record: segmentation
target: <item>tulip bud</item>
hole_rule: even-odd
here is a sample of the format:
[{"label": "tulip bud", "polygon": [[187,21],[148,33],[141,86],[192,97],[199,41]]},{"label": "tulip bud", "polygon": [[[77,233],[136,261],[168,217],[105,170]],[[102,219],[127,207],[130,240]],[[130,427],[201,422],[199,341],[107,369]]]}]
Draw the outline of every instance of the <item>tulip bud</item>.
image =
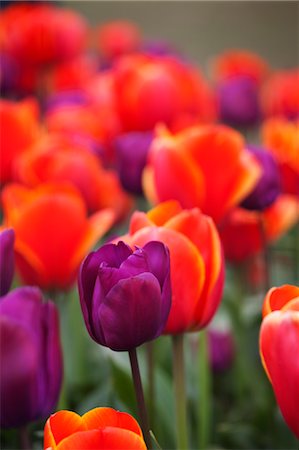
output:
[{"label": "tulip bud", "polygon": [[208,334],[209,354],[210,363],[212,368],[214,372],[219,373],[224,371],[228,369],[231,365],[234,358],[234,343],[232,334],[228,331],[209,330]]},{"label": "tulip bud", "polygon": [[22,426],[32,421],[47,417],[54,409],[59,395],[62,377],[62,360],[57,309],[52,302],[43,303],[42,294],[37,288],[29,287],[22,287],[14,290],[1,299],[0,308],[1,351],[0,356],[0,383],[1,427],[8,428]]},{"label": "tulip bud", "polygon": [[0,296],[5,295],[10,289],[14,273],[14,245],[15,235],[13,229],[5,229],[0,232],[0,260],[1,264],[0,269]]},{"label": "tulip bud", "polygon": [[150,242],[142,248],[138,248],[133,252],[130,247],[120,241],[118,244],[106,244],[96,251],[89,254],[82,263],[79,276],[79,291],[82,310],[86,326],[91,337],[98,343],[117,351],[128,351],[159,336],[162,332],[168,317],[171,304],[170,271],[169,254],[167,247],[160,242]]},{"label": "tulip bud", "polygon": [[262,210],[270,206],[274,202],[281,192],[280,179],[278,166],[273,156],[268,152],[256,147],[249,146],[247,148],[259,162],[262,169],[261,177],[252,192],[243,200],[242,205],[245,208],[251,210]]}]

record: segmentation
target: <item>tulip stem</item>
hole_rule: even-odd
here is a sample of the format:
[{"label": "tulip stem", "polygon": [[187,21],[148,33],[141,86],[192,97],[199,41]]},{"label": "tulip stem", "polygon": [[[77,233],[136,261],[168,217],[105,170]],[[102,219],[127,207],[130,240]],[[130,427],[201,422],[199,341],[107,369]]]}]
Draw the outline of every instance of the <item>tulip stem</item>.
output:
[{"label": "tulip stem", "polygon": [[200,332],[199,336],[198,359],[199,381],[199,405],[198,412],[199,422],[198,429],[199,449],[207,449],[209,443],[210,433],[211,409],[211,371],[209,363],[208,355],[208,336],[206,330]]},{"label": "tulip stem", "polygon": [[154,343],[151,341],[146,344],[147,362],[147,366],[148,388],[148,399],[149,415],[151,427],[152,429],[154,428],[155,410],[155,390],[154,367]]},{"label": "tulip stem", "polygon": [[152,447],[150,432],[147,412],[144,397],[139,367],[136,349],[129,350],[129,355],[134,386],[135,392],[139,413],[141,426],[143,433],[145,442],[148,449],[151,449]]},{"label": "tulip stem", "polygon": [[19,428],[19,434],[20,448],[23,450],[28,450],[32,449],[31,441],[30,440],[29,431],[27,426],[24,426]]},{"label": "tulip stem", "polygon": [[172,336],[173,350],[173,374],[174,380],[176,416],[177,444],[178,450],[188,450],[187,416],[186,402],[185,381],[184,351],[184,334],[176,335]]}]

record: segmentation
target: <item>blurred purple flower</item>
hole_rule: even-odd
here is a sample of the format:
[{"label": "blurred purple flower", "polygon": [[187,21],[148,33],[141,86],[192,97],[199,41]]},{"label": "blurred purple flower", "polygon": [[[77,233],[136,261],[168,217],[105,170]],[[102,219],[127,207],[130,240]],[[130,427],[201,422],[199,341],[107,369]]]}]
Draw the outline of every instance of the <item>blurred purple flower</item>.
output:
[{"label": "blurred purple flower", "polygon": [[221,82],[218,87],[218,93],[220,116],[221,120],[231,125],[240,126],[252,125],[256,124],[260,116],[260,110],[258,98],[258,88],[255,82],[248,77],[244,76],[237,76],[232,78],[226,79]]},{"label": "blurred purple flower", "polygon": [[217,373],[218,372],[222,372],[228,369],[231,365],[234,358],[235,352],[234,343],[232,335],[229,331],[208,330],[208,343],[210,362],[213,371]]},{"label": "blurred purple flower", "polygon": [[274,157],[266,150],[252,146],[248,146],[247,148],[257,159],[262,169],[262,175],[254,190],[245,198],[241,204],[243,208],[251,210],[263,210],[268,207],[274,202],[281,192],[281,185],[279,169]]},{"label": "blurred purple flower", "polygon": [[142,248],[138,248],[133,252],[129,246],[122,242],[116,244],[106,244],[96,251],[89,254],[82,263],[79,276],[79,291],[82,310],[86,326],[91,337],[98,343],[117,351],[128,351],[159,336],[163,330],[169,314],[171,302],[170,266],[168,249],[163,243],[154,241],[148,243]]},{"label": "blurred purple flower", "polygon": [[141,50],[145,52],[147,54],[155,56],[172,56],[181,59],[185,59],[185,57],[170,43],[165,41],[159,40],[151,40],[144,43],[142,48]]},{"label": "blurred purple flower", "polygon": [[13,229],[5,229],[0,232],[0,296],[5,295],[10,289],[14,274],[14,248],[15,234]]},{"label": "blurred purple flower", "polygon": [[21,287],[12,291],[1,299],[0,308],[0,331],[1,335],[0,346],[0,391],[1,417],[0,422],[2,428],[20,427],[32,421],[48,417],[55,407],[59,395],[62,377],[62,359],[59,330],[58,311],[52,302],[43,303],[42,293],[38,288],[30,287]]},{"label": "blurred purple flower", "polygon": [[131,132],[118,136],[115,141],[116,157],[117,156],[119,176],[123,187],[128,191],[135,194],[142,194],[142,173],[144,166],[145,166],[150,145],[153,139],[153,132]]}]

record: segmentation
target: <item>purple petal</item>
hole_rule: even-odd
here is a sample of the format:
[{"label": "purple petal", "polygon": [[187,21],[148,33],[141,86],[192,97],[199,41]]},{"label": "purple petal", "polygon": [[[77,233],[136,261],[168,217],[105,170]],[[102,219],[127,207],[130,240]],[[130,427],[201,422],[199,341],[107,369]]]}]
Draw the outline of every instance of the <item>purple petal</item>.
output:
[{"label": "purple petal", "polygon": [[161,321],[161,292],[159,284],[156,278],[150,273],[145,273],[132,278],[122,280],[111,290],[102,304],[99,310],[99,318],[102,324],[106,345],[112,349],[118,351],[126,351],[136,347],[156,337],[160,327]]},{"label": "purple petal", "polygon": [[169,251],[167,247],[163,243],[159,241],[151,241],[144,246],[143,249],[147,256],[149,271],[153,273],[158,280],[162,289],[165,279],[169,275],[170,269],[170,260]]},{"label": "purple petal", "polygon": [[13,229],[4,229],[0,234],[0,287],[0,296],[4,295],[9,291],[13,279],[14,271],[14,248],[15,234]]},{"label": "purple petal", "polygon": [[36,407],[37,389],[36,376],[39,365],[38,350],[32,334],[27,332],[26,328],[17,324],[9,317],[2,316],[0,319],[0,334],[1,374],[0,381],[1,427],[7,428],[23,426],[32,420],[36,414]]},{"label": "purple petal", "polygon": [[21,326],[24,326],[36,334],[39,332],[39,327],[35,324],[39,324],[42,319],[41,310],[43,299],[41,291],[38,288],[25,286],[26,287],[20,287],[15,289],[2,298],[0,305],[0,314],[4,316],[10,317]]},{"label": "purple petal", "polygon": [[89,332],[92,338],[98,343],[102,345],[106,346],[105,336],[104,335],[99,315],[100,306],[102,305],[105,299],[103,289],[101,283],[100,278],[98,277],[95,285],[90,313],[89,320],[89,325],[90,331]]}]

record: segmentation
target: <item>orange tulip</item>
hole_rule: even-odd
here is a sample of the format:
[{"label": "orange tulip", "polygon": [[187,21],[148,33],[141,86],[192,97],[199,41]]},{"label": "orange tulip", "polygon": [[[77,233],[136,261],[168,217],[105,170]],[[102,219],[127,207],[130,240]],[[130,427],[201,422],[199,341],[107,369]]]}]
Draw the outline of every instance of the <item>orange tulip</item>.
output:
[{"label": "orange tulip", "polygon": [[49,134],[35,144],[31,150],[18,159],[16,166],[16,170],[17,180],[26,185],[31,187],[35,187],[44,182],[69,182],[77,188],[81,193],[85,201],[88,210],[93,212],[108,207],[114,210],[116,220],[123,218],[130,209],[132,202],[121,186],[116,172],[104,169],[99,159],[84,146],[68,136]]},{"label": "orange tulip", "polygon": [[141,430],[137,422],[131,415],[106,407],[101,407],[90,410],[81,417],[74,412],[65,410],[60,411],[50,416],[46,423],[44,431],[44,450],[118,450],[123,449],[142,450],[146,450],[146,446],[144,442]]},{"label": "orange tulip", "polygon": [[299,287],[289,285],[285,285],[278,288],[274,287],[268,291],[264,301],[263,310],[263,320],[260,332],[260,354],[264,368],[272,385],[279,406],[286,423],[299,439],[299,357]]},{"label": "orange tulip", "polygon": [[294,196],[288,195],[280,195],[273,204],[262,212],[254,211],[250,211],[240,208],[236,208],[229,213],[220,227],[219,232],[223,246],[225,255],[227,259],[233,262],[243,261],[252,256],[257,254],[263,250],[266,243],[270,243],[276,241],[295,225],[299,218],[299,202]]},{"label": "orange tulip", "polygon": [[262,138],[265,146],[275,157],[279,165],[282,181],[282,187],[284,192],[297,195],[299,196],[299,121],[293,122],[287,120],[283,118],[273,118],[265,121],[262,127]]},{"label": "orange tulip", "polygon": [[144,172],[144,187],[147,197],[155,203],[172,199],[178,200],[184,208],[197,207],[201,208],[204,213],[210,215],[216,222],[220,221],[229,210],[236,205],[253,189],[261,174],[260,166],[251,154],[245,149],[242,136],[231,128],[220,125],[212,125],[208,126],[199,126],[186,129],[175,135],[160,127],[157,131],[157,135],[151,146],[147,165]]},{"label": "orange tulip", "polygon": [[133,247],[136,245],[143,246],[148,242],[154,240],[161,241],[168,246],[170,253],[172,296],[172,304],[170,314],[164,332],[166,334],[176,334],[188,331],[196,331],[206,326],[214,315],[221,299],[224,277],[224,264],[219,237],[215,226],[211,218],[202,214],[198,208],[183,210],[177,201],[170,201],[161,204],[147,213],[135,212],[131,219],[129,234],[118,239],[123,240]]},{"label": "orange tulip", "polygon": [[57,184],[42,184],[33,190],[17,184],[10,184],[3,189],[4,222],[6,226],[14,228],[16,237],[15,246],[17,267],[24,281],[28,284],[35,284],[45,289],[58,288],[66,289],[71,286],[76,277],[78,268],[82,260],[95,243],[100,239],[113,223],[115,213],[110,209],[104,209],[87,219],[86,208],[84,202],[80,194],[74,187]]},{"label": "orange tulip", "polygon": [[7,100],[0,100],[0,121],[1,125],[0,142],[0,182],[4,183],[12,180],[14,171],[14,163],[18,156],[24,153],[39,137],[38,112],[38,103],[33,99],[29,99],[19,102],[14,102]]}]

